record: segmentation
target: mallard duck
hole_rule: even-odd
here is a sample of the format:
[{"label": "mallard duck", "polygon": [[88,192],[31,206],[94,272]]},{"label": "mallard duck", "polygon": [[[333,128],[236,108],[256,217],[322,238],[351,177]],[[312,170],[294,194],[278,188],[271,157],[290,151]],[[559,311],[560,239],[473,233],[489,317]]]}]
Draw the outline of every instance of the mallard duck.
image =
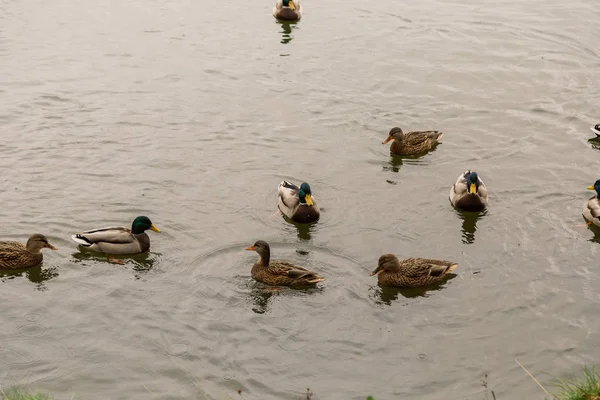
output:
[{"label": "mallard duck", "polygon": [[449,197],[452,205],[456,208],[465,211],[482,211],[488,204],[488,194],[486,186],[476,172],[467,169],[463,174],[459,175],[455,183],[451,188]]},{"label": "mallard duck", "polygon": [[413,258],[404,259],[400,261],[394,254],[384,254],[379,259],[377,268],[369,275],[377,275],[379,283],[384,286],[402,287],[406,288],[424,286],[440,283],[449,278],[448,274],[457,268],[458,264],[453,262],[433,259]]},{"label": "mallard duck", "polygon": [[590,127],[590,128],[596,135],[600,137],[600,124],[596,124],[596,125]]},{"label": "mallard duck", "polygon": [[131,230],[124,227],[108,227],[81,232],[71,236],[72,239],[80,245],[84,247],[92,250],[109,254],[132,254],[146,252],[150,246],[150,239],[145,231],[149,229],[155,232],[160,232],[160,230],[154,226],[149,218],[145,216],[139,216],[133,221]]},{"label": "mallard duck", "polygon": [[275,5],[273,9],[273,16],[278,19],[288,21],[297,21],[301,19],[302,15],[302,8],[300,4],[300,0],[277,0]]},{"label": "mallard duck", "polygon": [[294,221],[302,223],[306,223],[313,222],[319,219],[320,215],[320,210],[312,196],[311,188],[308,183],[302,183],[300,187],[286,181],[279,183],[278,192],[278,206],[280,210],[285,216]]},{"label": "mallard duck", "polygon": [[387,138],[382,144],[386,144],[392,140],[393,141],[390,147],[391,153],[402,155],[414,155],[424,153],[432,149],[436,146],[443,135],[443,132],[437,131],[418,131],[403,133],[402,129],[398,127],[395,127],[391,129]]},{"label": "mallard duck", "polygon": [[254,279],[265,284],[276,286],[289,286],[293,287],[312,286],[326,279],[314,272],[284,261],[270,259],[270,247],[265,241],[259,240],[253,245],[244,249],[255,251],[259,254],[259,258],[252,268],[251,274]]},{"label": "mallard duck", "polygon": [[599,198],[600,194],[600,179],[595,182],[593,186],[588,186],[587,189],[596,191],[596,195],[592,196],[583,206],[583,214],[584,218],[588,221],[588,224],[592,224],[596,226],[600,227],[600,202]]},{"label": "mallard duck", "polygon": [[45,236],[41,234],[32,234],[25,245],[21,243],[13,241],[0,241],[0,269],[14,269],[29,268],[37,265],[41,263],[43,259],[41,251],[44,248],[48,248],[52,250],[58,250],[50,244]]}]

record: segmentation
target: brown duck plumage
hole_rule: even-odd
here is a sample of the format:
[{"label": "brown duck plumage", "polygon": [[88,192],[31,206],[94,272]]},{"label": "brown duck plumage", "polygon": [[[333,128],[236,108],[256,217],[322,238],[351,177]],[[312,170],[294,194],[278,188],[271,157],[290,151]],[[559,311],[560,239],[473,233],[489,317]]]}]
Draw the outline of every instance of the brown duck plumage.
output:
[{"label": "brown duck plumage", "polygon": [[398,127],[394,127],[390,131],[388,136],[382,144],[386,144],[392,140],[393,141],[390,147],[391,153],[402,155],[415,155],[427,152],[435,147],[443,135],[443,132],[437,131],[418,131],[403,133],[402,129]]},{"label": "brown duck plumage", "polygon": [[45,236],[41,234],[33,234],[28,240],[26,245],[15,241],[0,241],[0,269],[17,269],[33,267],[41,263],[43,259],[41,251],[44,248],[49,248],[53,250],[58,250],[50,244]]},{"label": "brown duck plumage", "polygon": [[276,286],[291,286],[295,287],[308,286],[313,286],[317,283],[326,279],[313,272],[287,262],[276,260],[270,260],[270,247],[265,241],[259,240],[252,246],[245,248],[245,250],[251,250],[255,251],[259,254],[260,258],[252,267],[251,274],[254,279],[265,284]]},{"label": "brown duck plumage", "polygon": [[384,254],[379,259],[378,266],[370,275],[377,275],[379,283],[384,286],[405,287],[412,287],[427,286],[433,284],[440,283],[449,278],[448,274],[457,268],[458,264],[448,261],[431,259],[415,258],[409,258],[400,261],[394,254]]}]

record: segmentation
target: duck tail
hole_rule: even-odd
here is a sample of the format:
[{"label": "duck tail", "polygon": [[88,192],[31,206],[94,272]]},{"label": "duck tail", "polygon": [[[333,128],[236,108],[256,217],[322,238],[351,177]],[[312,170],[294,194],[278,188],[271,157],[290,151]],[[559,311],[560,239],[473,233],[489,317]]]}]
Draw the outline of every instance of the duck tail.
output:
[{"label": "duck tail", "polygon": [[309,279],[308,282],[311,283],[311,284],[320,282],[325,280],[327,278],[317,276],[317,277]]},{"label": "duck tail", "polygon": [[83,246],[90,247],[93,243],[90,241],[84,236],[80,234],[76,234],[71,236],[72,240]]}]

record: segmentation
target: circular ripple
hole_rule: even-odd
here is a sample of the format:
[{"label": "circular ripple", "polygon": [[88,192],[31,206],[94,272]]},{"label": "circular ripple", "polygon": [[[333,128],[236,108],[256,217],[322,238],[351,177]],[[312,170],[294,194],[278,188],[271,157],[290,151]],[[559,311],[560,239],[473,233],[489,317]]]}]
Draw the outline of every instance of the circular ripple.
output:
[{"label": "circular ripple", "polygon": [[38,314],[30,313],[32,314],[27,314],[24,319],[30,322],[36,322],[40,320],[40,316]]},{"label": "circular ripple", "polygon": [[19,327],[18,326],[17,333],[19,336],[28,337],[38,337],[43,336],[46,332],[46,328],[41,325],[37,324],[26,324],[28,325],[23,325]]}]

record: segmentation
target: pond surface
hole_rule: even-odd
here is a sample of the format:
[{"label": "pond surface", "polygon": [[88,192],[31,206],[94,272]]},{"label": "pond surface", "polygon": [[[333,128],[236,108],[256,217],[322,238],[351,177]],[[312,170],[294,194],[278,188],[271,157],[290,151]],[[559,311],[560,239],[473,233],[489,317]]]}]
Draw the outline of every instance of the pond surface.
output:
[{"label": "pond surface", "polygon": [[[251,5],[218,1],[144,1],[118,2],[5,0],[0,6],[0,146],[2,239],[26,241],[33,232],[44,233],[59,251],[46,251],[42,266],[0,276],[0,385],[20,384],[52,393],[58,399],[305,399],[308,387],[316,400],[383,399],[506,399],[543,398],[543,393],[515,362],[516,358],[547,386],[555,376],[566,377],[599,360],[600,300],[600,235],[585,226],[580,209],[592,193],[585,189],[600,177],[600,153],[589,126],[600,121],[600,49],[597,1],[587,0],[367,2],[358,0],[303,3],[305,14],[299,24],[281,25],[272,19],[270,0]],[[382,253],[442,259],[458,261],[457,277],[426,293],[381,289],[369,274]],[[148,254],[123,259],[125,266],[79,250],[69,236],[77,231],[110,225],[129,225],[137,215],[148,215],[162,233],[149,232],[153,246]],[[242,250],[260,238],[270,243],[274,257],[305,265],[328,278],[317,289],[271,291],[251,280],[250,271],[257,254]],[[319,222],[298,228],[277,214],[277,185],[282,179],[309,183],[323,211]],[[468,168],[476,170],[490,189],[490,209],[479,215],[458,214],[448,203],[448,191],[458,175]],[[443,130],[442,144],[421,158],[393,158],[381,143],[396,124],[406,130]]]}]

